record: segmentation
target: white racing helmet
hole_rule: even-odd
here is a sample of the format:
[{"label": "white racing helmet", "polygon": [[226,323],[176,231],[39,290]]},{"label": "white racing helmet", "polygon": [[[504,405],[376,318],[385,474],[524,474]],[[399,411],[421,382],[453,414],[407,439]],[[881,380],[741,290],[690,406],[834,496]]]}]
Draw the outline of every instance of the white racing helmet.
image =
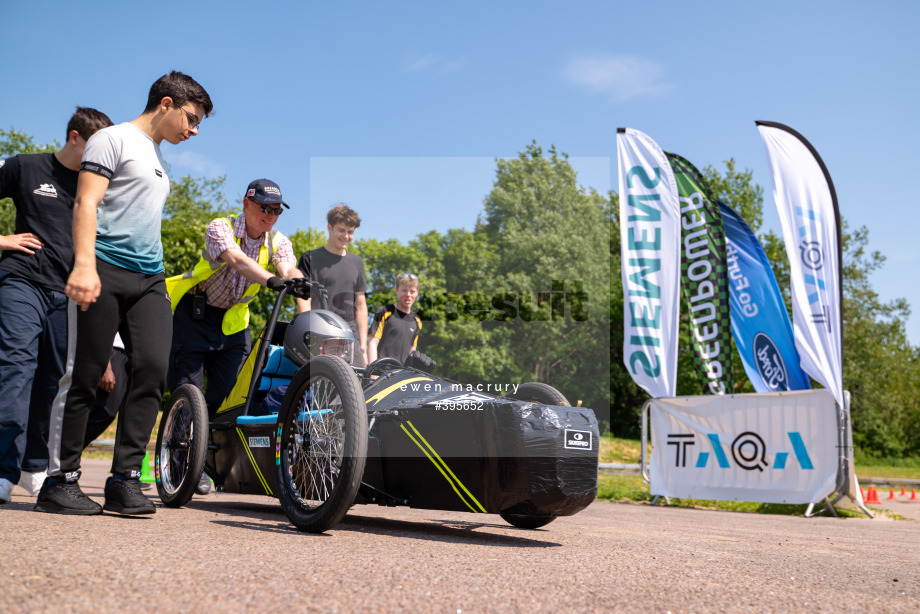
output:
[{"label": "white racing helmet", "polygon": [[286,329],[284,339],[284,355],[298,366],[301,366],[311,359],[321,355],[332,355],[341,357],[351,365],[353,361],[353,349],[355,334],[345,320],[336,314],[325,310],[312,310],[298,314]]}]

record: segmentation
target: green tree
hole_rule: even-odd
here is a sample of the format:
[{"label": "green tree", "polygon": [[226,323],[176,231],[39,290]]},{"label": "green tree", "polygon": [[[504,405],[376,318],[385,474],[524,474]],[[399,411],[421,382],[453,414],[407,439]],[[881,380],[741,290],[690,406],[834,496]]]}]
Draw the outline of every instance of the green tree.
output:
[{"label": "green tree", "polygon": [[721,173],[711,165],[706,166],[702,172],[716,198],[736,211],[748,224],[755,233],[760,229],[763,221],[763,189],[759,184],[753,183],[753,172],[750,168],[743,171],[736,170],[736,164],[733,158],[725,161],[725,172]]},{"label": "green tree", "polygon": [[542,147],[533,142],[514,159],[498,160],[494,186],[484,202],[484,224],[479,232],[489,240],[486,244],[497,256],[494,276],[484,267],[483,273],[489,275],[477,287],[493,298],[496,291],[518,296],[518,317],[494,323],[494,328],[507,338],[507,349],[512,365],[527,379],[547,382],[557,387],[574,402],[578,400],[595,409],[601,419],[607,420],[609,365],[609,302],[610,282],[608,222],[611,202],[593,190],[581,188],[567,155],[551,147],[544,157]]},{"label": "green tree", "polygon": [[843,267],[844,298],[843,313],[843,385],[851,394],[851,411],[855,444],[870,456],[889,457],[920,453],[920,436],[916,428],[920,420],[920,386],[917,375],[920,364],[920,350],[909,343],[904,325],[910,314],[909,304],[903,298],[883,303],[871,285],[870,275],[884,265],[885,258],[880,252],[868,250],[869,232],[865,226],[852,231],[844,221],[843,228],[844,262]]},{"label": "green tree", "polygon": [[30,135],[15,129],[11,128],[7,130],[0,129],[0,158],[4,158],[19,154],[42,153],[54,152],[61,148],[60,142],[55,139],[52,143],[41,144],[35,143],[34,138]]},{"label": "green tree", "polygon": [[165,205],[161,230],[164,249],[164,266],[167,276],[177,275],[191,270],[200,258],[204,244],[205,231],[209,222],[215,218],[227,215],[232,212],[223,193],[225,177],[209,179],[184,176],[176,180],[170,180],[170,192]]},{"label": "green tree", "polygon": [[434,231],[419,236],[409,244],[427,258],[427,263],[420,271],[420,296],[416,304],[424,325],[418,348],[438,361],[440,375],[465,383],[495,383],[499,381],[520,381],[521,373],[513,368],[504,333],[479,309],[485,287],[494,280],[495,273],[488,263],[495,263],[495,256],[492,246],[481,235],[462,229],[450,229],[444,236]]},{"label": "green tree", "polygon": [[[395,300],[394,286],[396,274],[403,272],[412,272],[421,276],[420,291],[428,287],[430,281],[420,274],[426,267],[428,259],[426,254],[411,244],[405,245],[393,238],[383,241],[371,238],[354,241],[352,251],[364,260],[368,296],[390,297]],[[387,297],[386,302],[392,302]]]}]

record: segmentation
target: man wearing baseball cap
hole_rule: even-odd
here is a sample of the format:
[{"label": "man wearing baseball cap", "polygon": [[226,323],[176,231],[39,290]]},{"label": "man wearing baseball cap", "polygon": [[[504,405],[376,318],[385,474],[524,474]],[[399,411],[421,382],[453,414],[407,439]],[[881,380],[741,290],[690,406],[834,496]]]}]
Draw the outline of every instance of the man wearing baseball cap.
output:
[{"label": "man wearing baseball cap", "polygon": [[273,228],[282,212],[291,207],[283,201],[281,191],[277,184],[267,179],[258,179],[249,184],[243,200],[243,211],[240,215],[216,219],[208,224],[202,257],[193,271],[165,280],[174,312],[173,332],[168,379],[170,391],[188,382],[202,388],[205,373],[208,381],[205,399],[212,417],[233,386],[238,373],[251,348],[249,325],[249,303],[263,286],[276,290],[283,286],[282,279],[301,277],[290,240]]}]

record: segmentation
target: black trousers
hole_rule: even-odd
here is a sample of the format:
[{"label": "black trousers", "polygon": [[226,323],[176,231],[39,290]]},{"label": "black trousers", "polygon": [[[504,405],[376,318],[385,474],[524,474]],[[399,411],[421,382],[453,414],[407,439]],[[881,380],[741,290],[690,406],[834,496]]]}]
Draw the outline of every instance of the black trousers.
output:
[{"label": "black trousers", "polygon": [[67,330],[67,299],[63,292],[48,290],[19,275],[0,270],[0,477],[15,484],[19,482],[22,472],[40,472],[48,468],[50,420],[52,406],[65,365]]},{"label": "black trousers", "polygon": [[163,274],[150,275],[129,271],[97,259],[97,269],[102,285],[100,297],[85,311],[76,310],[76,341],[73,353],[68,352],[68,370],[62,379],[58,397],[66,394],[63,409],[59,450],[51,449],[51,474],[68,473],[79,469],[90,408],[94,403],[98,385],[105,371],[116,332],[120,333],[131,362],[129,385],[122,411],[118,413],[112,474],[138,475],[165,388],[172,331],[172,314]]},{"label": "black trousers", "polygon": [[184,384],[192,383],[202,390],[207,377],[207,385],[204,394],[210,417],[214,417],[220,405],[233,388],[239,372],[251,349],[251,337],[248,327],[242,331],[229,335],[222,334],[222,321],[227,310],[206,306],[202,320],[195,320],[192,315],[192,296],[186,295],[180,301],[175,311],[173,322],[173,335],[167,384],[171,391]]},{"label": "black trousers", "polygon": [[113,348],[110,356],[110,360],[115,378],[115,383],[112,392],[108,392],[99,388],[96,392],[94,403],[90,410],[84,440],[84,448],[101,435],[115,419],[125,400],[130,383],[130,364],[124,350],[119,348]]}]

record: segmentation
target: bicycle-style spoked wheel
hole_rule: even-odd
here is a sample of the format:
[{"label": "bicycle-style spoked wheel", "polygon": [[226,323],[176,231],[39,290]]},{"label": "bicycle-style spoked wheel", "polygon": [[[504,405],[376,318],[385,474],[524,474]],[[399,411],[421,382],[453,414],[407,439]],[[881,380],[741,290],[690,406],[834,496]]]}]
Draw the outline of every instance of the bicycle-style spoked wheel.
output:
[{"label": "bicycle-style spoked wheel", "polygon": [[197,387],[187,384],[178,388],[172,393],[170,404],[163,412],[156,442],[155,462],[156,484],[160,499],[167,507],[180,507],[189,501],[194,493],[204,467],[208,436],[208,411],[203,395]]},{"label": "bicycle-style spoked wheel", "polygon": [[340,521],[354,501],[363,475],[367,446],[367,418],[362,390],[353,369],[342,359],[331,356],[320,356],[312,360],[295,375],[284,398],[279,415],[276,446],[279,452],[276,468],[281,505],[291,522],[301,530],[318,533],[329,529]]}]

